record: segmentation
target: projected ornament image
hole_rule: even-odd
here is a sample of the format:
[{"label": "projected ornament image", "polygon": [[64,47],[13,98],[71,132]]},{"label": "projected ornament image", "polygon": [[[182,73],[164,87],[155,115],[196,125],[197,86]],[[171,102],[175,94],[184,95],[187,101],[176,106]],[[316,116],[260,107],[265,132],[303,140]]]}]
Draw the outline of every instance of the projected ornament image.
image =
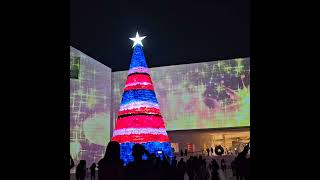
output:
[{"label": "projected ornament image", "polygon": [[98,114],[92,116],[94,117],[90,117],[86,119],[83,123],[83,131],[85,136],[89,143],[91,143],[103,146],[107,146],[106,138],[107,140],[110,133],[108,126],[109,121],[105,120],[110,118],[110,115],[105,113],[100,113]]},{"label": "projected ornament image", "polygon": [[[137,31],[135,38],[129,38],[134,41],[133,48],[133,53],[127,79],[125,85],[119,110],[113,135],[112,140],[120,142],[121,152],[121,158],[126,165],[134,159],[132,155],[132,148],[134,144],[138,143],[143,145],[150,154],[153,153],[161,158],[164,156],[169,156],[172,160],[173,154],[162,116],[160,110],[159,105],[151,78],[142,47],[143,47],[142,40],[147,36],[140,37]],[[162,152],[164,154],[158,154],[158,152]],[[145,155],[142,159],[146,159]]]}]

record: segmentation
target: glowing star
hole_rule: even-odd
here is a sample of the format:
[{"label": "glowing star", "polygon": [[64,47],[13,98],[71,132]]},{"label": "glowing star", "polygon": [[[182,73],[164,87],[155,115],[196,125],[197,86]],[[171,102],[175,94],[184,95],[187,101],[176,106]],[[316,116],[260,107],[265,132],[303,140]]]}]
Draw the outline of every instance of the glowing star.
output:
[{"label": "glowing star", "polygon": [[142,41],[146,36],[139,37],[139,35],[137,31],[136,36],[135,38],[128,38],[133,41],[134,41],[133,47],[136,45],[141,44],[139,45],[143,46]]}]

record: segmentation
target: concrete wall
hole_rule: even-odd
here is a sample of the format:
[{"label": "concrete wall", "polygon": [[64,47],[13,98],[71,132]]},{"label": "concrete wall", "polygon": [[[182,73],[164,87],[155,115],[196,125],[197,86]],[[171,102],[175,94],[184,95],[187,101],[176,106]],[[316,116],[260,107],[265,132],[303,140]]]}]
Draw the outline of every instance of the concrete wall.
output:
[{"label": "concrete wall", "polygon": [[104,154],[106,146],[110,139],[110,128],[111,96],[111,69],[103,64],[72,47],[70,47],[70,61],[74,58],[80,58],[79,74],[78,78],[70,78],[70,152],[75,161],[76,165],[80,159],[86,160],[89,166],[92,162],[97,162]]}]

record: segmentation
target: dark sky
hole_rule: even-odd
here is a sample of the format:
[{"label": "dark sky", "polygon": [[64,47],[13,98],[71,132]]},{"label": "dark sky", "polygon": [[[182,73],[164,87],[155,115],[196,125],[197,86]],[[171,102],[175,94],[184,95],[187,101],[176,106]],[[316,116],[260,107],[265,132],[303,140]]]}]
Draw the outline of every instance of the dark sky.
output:
[{"label": "dark sky", "polygon": [[109,67],[114,71],[127,70],[129,67],[132,51],[132,41],[127,38],[135,36],[138,29],[140,36],[148,36],[143,40],[144,50],[147,61],[149,67],[155,67],[179,64],[184,64],[242,57],[249,57],[249,45],[250,6],[250,0],[214,0],[208,1],[198,0],[193,3],[189,1],[161,0],[133,0],[129,1],[119,0],[108,1],[104,0],[71,0],[70,45],[76,48]]}]

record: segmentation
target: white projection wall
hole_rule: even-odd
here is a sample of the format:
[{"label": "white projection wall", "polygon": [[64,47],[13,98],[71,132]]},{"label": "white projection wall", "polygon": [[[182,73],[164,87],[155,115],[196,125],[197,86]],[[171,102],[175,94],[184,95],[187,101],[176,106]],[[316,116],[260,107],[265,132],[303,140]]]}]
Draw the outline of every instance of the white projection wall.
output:
[{"label": "white projection wall", "polygon": [[[151,76],[155,89],[156,95],[160,105],[160,109],[163,116],[168,131],[175,130],[198,129],[219,128],[246,127],[250,126],[250,58],[236,58],[238,59],[224,60],[190,64],[178,65],[150,68],[151,72]],[[127,76],[127,71],[112,72],[113,94],[112,106],[113,120],[113,124],[116,119],[123,90]]]},{"label": "white projection wall", "polygon": [[110,123],[111,101],[111,69],[76,49],[70,46],[70,152],[77,165],[79,160],[83,159],[87,161],[87,165],[91,165],[91,163],[96,162],[103,156],[108,142],[110,141]]}]

